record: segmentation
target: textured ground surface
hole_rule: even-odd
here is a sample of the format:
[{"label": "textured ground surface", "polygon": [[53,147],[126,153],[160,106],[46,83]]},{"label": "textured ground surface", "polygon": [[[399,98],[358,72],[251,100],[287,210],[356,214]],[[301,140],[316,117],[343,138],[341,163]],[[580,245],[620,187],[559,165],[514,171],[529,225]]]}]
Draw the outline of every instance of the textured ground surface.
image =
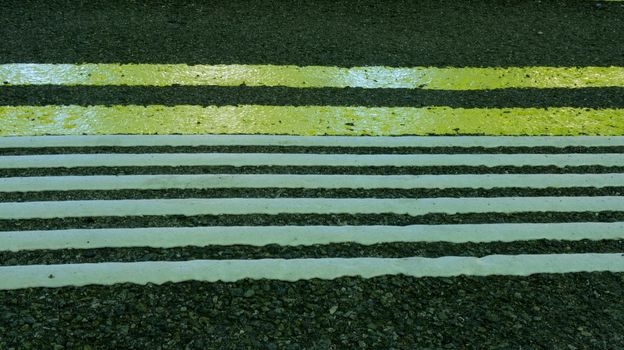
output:
[{"label": "textured ground surface", "polygon": [[0,48],[0,55],[5,63],[55,63],[106,62],[231,64],[236,63],[359,66],[366,65],[411,66],[595,66],[623,65],[624,59],[621,44],[624,10],[620,3],[578,0],[564,1],[522,1],[506,0],[484,1],[418,1],[396,0],[380,2],[370,0],[333,2],[325,1],[258,2],[251,0],[200,2],[158,1],[148,3],[139,1],[45,1],[4,1],[1,23],[3,38]]},{"label": "textured ground surface", "polygon": [[[564,275],[504,276],[441,278],[381,277],[372,279],[346,278],[330,281],[243,281],[232,283],[189,282],[156,286],[119,285],[0,291],[0,349],[97,349],[101,348],[168,349],[350,349],[479,348],[522,349],[624,349],[624,273],[577,273]],[[454,1],[252,1],[33,1],[5,0],[0,5],[0,63],[160,63],[430,66],[624,66],[624,4],[619,2],[569,1]],[[624,108],[623,88],[545,89],[510,89],[494,91],[435,91],[391,89],[314,89],[230,87],[124,87],[0,86],[0,105],[96,104],[233,105],[241,104],[370,106],[543,107]],[[0,252],[0,265],[38,263],[287,257],[420,256],[587,252],[623,252],[622,241],[602,241],[463,244],[432,243],[367,245],[339,244],[301,248],[260,247],[35,251],[27,253]],[[257,216],[117,218],[0,221],[0,230],[182,225],[251,224],[380,224],[517,222],[624,221],[623,212],[605,213],[496,215],[362,216]],[[349,173],[396,174],[405,173],[622,172],[621,168],[592,167],[576,168],[381,168],[377,169],[252,167],[235,169],[224,167],[154,168],[113,168],[0,170],[0,177],[14,176],[155,173]],[[117,198],[235,197],[351,196],[350,191],[286,190],[233,190],[225,191],[117,191],[94,193],[0,193],[0,201]],[[563,195],[554,190],[459,190],[437,191],[369,191],[368,197]],[[568,195],[622,195],[622,188],[567,191]],[[29,153],[22,150],[1,150],[3,155]],[[622,152],[622,149],[595,149],[589,152]]]}]

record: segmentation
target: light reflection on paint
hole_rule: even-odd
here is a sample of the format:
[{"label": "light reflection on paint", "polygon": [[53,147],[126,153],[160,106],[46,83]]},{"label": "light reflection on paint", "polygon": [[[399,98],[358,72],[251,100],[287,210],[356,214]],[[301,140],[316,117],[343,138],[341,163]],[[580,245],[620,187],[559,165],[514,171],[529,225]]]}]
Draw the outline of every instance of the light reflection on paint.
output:
[{"label": "light reflection on paint", "polygon": [[254,105],[232,106],[136,106],[0,106],[0,136],[107,134],[273,134],[306,135],[437,135],[450,134],[493,135],[599,135],[608,136],[624,134],[624,109],[539,108],[504,108],[500,109],[432,107],[423,108],[399,107],[280,106],[260,106]]},{"label": "light reflection on paint", "polygon": [[347,87],[374,88],[391,88],[453,90],[474,90],[508,88],[567,88],[624,86],[624,67],[564,67],[452,68],[421,67],[405,68],[383,67],[378,66],[345,68],[321,66],[229,65],[142,64],[130,64],[126,65],[112,64],[2,64],[0,68],[0,80],[6,85],[123,85],[146,86],[196,85],[229,86],[281,86],[298,88]]}]

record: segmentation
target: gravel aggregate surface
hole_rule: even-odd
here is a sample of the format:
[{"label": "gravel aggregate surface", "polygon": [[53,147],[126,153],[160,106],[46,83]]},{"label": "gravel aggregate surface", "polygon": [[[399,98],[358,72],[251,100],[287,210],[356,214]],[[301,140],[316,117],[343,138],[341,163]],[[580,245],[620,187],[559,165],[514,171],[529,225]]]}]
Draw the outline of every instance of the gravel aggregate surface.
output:
[{"label": "gravel aggregate surface", "polygon": [[495,197],[586,196],[619,196],[624,194],[624,187],[613,187],[595,188],[587,187],[535,189],[531,188],[511,188],[480,189],[462,188],[438,189],[374,189],[370,190],[362,189],[318,189],[256,188],[193,189],[141,190],[117,190],[61,191],[25,192],[0,193],[0,202],[56,201],[71,200],[106,200],[139,199],[224,198],[393,198],[482,197],[486,198]]},{"label": "gravel aggregate surface", "polygon": [[471,0],[393,0],[381,2],[373,0],[352,0],[337,2],[331,0],[274,2],[268,3],[251,0],[221,0],[208,2],[169,0],[143,1],[107,0],[80,1],[56,0],[43,2],[35,0],[4,0],[0,27],[0,56],[4,62],[69,63],[97,62],[106,63],[273,64],[358,66],[380,65],[393,66],[595,66],[624,65],[621,47],[621,34],[624,30],[624,7],[618,2],[576,0],[499,0],[493,1]]},{"label": "gravel aggregate surface", "polygon": [[367,279],[352,277],[326,281],[317,279],[293,282],[261,280],[245,280],[234,283],[207,283],[193,282],[143,286],[127,284],[104,286],[29,289],[13,291],[0,291],[0,348],[39,349],[43,348],[70,349],[124,348],[135,349],[348,349],[481,348],[504,349],[621,349],[624,345],[624,273],[575,273],[557,275],[541,274],[524,277],[501,276],[441,278],[416,278],[401,276],[389,276]]},{"label": "gravel aggregate surface", "polygon": [[319,147],[281,146],[197,146],[189,147],[156,146],[152,147],[57,147],[35,148],[0,148],[0,156],[19,155],[77,154],[115,153],[130,154],[153,153],[289,153],[332,154],[510,154],[517,153],[550,154],[585,153],[589,154],[610,153],[624,153],[624,146],[596,147],[465,147]]},{"label": "gravel aggregate surface", "polygon": [[563,89],[505,89],[466,91],[407,89],[322,88],[251,87],[247,86],[223,87],[203,86],[140,87],[132,86],[44,86],[8,86],[2,88],[3,93],[0,97],[0,105],[163,105],[167,106],[182,105],[269,105],[302,106],[316,105],[384,107],[408,107],[441,106],[471,108],[497,108],[506,107],[529,108],[566,107],[617,108],[624,107],[624,87]]},{"label": "gravel aggregate surface", "polygon": [[0,178],[7,177],[90,175],[134,175],[151,174],[155,175],[162,174],[349,174],[372,175],[403,175],[436,174],[538,174],[542,173],[551,174],[581,174],[620,173],[624,172],[624,167],[590,166],[572,166],[568,167],[546,166],[499,166],[493,167],[471,166],[431,166],[422,167],[418,166],[394,167],[389,166],[361,167],[331,167],[309,166],[294,167],[272,166],[243,166],[239,167],[231,166],[189,166],[171,167],[162,166],[158,167],[100,167],[48,168],[0,169]]},{"label": "gravel aggregate surface", "polygon": [[180,226],[184,227],[213,226],[256,225],[261,226],[282,225],[395,225],[399,226],[415,224],[453,224],[506,223],[591,222],[611,222],[624,221],[624,212],[614,211],[604,212],[539,212],[503,213],[441,214],[430,214],[419,216],[415,216],[392,214],[338,214],[330,215],[308,214],[250,215],[213,215],[191,216],[150,216],[118,217],[99,217],[40,219],[0,220],[0,231],[84,228],[116,228]]},{"label": "gravel aggregate surface", "polygon": [[23,252],[0,252],[0,266],[15,265],[77,263],[155,261],[180,261],[200,259],[236,259],[289,258],[374,257],[397,258],[417,256],[427,257],[456,256],[483,256],[495,254],[555,254],[578,253],[615,253],[624,252],[624,240],[592,240],[570,241],[533,240],[531,241],[511,242],[465,243],[458,244],[443,242],[403,242],[368,245],[342,243],[306,246],[280,246],[275,244],[261,247],[238,245],[199,247],[161,248],[121,248],[42,250]]}]

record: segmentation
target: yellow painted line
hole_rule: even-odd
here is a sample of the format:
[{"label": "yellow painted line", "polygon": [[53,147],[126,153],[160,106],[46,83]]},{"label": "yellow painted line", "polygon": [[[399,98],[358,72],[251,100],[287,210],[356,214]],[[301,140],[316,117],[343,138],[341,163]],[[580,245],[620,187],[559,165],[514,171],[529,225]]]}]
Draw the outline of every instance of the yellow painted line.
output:
[{"label": "yellow painted line", "polygon": [[624,146],[624,136],[513,136],[440,136],[436,137],[420,136],[301,136],[266,135],[209,135],[77,135],[0,137],[0,153],[2,148],[34,148],[67,147],[149,147],[167,146],[176,147],[188,146],[192,147],[205,146],[284,146],[307,147],[343,147],[352,148],[356,147],[385,148],[420,147],[424,148],[447,147],[469,148],[474,147],[490,148],[507,147],[553,147],[557,148],[574,147],[609,147]]},{"label": "yellow painted line", "polygon": [[613,136],[624,134],[624,109],[547,108],[503,108],[499,109],[432,107],[419,108],[405,107],[278,106],[243,105],[239,106],[198,106],[190,105],[170,106],[72,106],[0,106],[0,136],[131,134],[271,134],[304,135],[371,135],[375,136],[464,134],[489,135],[535,135],[568,136],[580,135]]},{"label": "yellow painted line", "polygon": [[387,148],[420,147],[424,148],[447,147],[467,148],[476,147],[488,148],[509,147],[552,147],[556,148],[575,147],[611,147],[624,146],[624,136],[613,136],[609,137],[597,136],[442,136],[435,137],[421,136],[298,136],[268,135],[209,135],[77,135],[0,137],[0,153],[2,148],[34,148],[67,147],[150,147],[166,146],[177,147],[187,146],[191,147],[208,146],[284,146],[307,147],[341,147],[352,148],[356,147]]},{"label": "yellow painted line", "polygon": [[124,85],[147,86],[196,85],[231,86],[281,86],[297,88],[348,87],[373,88],[390,88],[456,90],[471,90],[513,88],[570,88],[593,87],[624,87],[624,67],[496,67],[488,68],[466,67],[413,67],[405,68],[378,66],[343,68],[331,66],[222,65],[146,64],[1,64],[0,69],[0,81],[6,85]]}]

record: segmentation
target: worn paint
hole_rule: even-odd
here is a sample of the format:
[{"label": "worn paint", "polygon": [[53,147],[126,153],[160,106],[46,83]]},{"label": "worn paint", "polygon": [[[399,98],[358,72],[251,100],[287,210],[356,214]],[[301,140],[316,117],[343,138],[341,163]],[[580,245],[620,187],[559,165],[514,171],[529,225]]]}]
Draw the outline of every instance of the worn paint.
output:
[{"label": "worn paint", "polygon": [[349,107],[327,106],[265,106],[253,105],[231,106],[199,106],[189,105],[171,106],[70,106],[0,106],[0,136],[7,136],[107,134],[277,134],[300,135],[445,135],[473,134],[482,135],[543,135],[562,136],[585,135],[612,136],[624,134],[624,109],[588,109],[564,107],[543,109],[535,108],[504,108],[500,109],[432,107],[421,108],[405,107]]},{"label": "worn paint", "polygon": [[553,147],[557,148],[572,147],[609,147],[624,146],[624,136],[605,137],[601,136],[517,136],[513,137],[503,136],[440,136],[436,137],[418,136],[392,136],[388,137],[376,136],[372,137],[362,136],[357,137],[347,136],[293,136],[271,135],[69,135],[67,136],[27,136],[5,137],[0,138],[0,148],[90,147],[145,147],[168,146],[176,147],[189,146],[285,146],[312,147],[428,147],[482,147],[486,148],[507,147]]},{"label": "worn paint", "polygon": [[192,85],[236,86],[281,86],[297,88],[313,88],[332,87],[389,88],[459,90],[471,90],[513,88],[568,88],[624,86],[624,67],[494,67],[490,68],[468,67],[412,67],[406,68],[377,66],[345,68],[329,66],[226,65],[146,64],[4,64],[0,66],[0,80],[6,85],[128,85],[151,86]]}]

